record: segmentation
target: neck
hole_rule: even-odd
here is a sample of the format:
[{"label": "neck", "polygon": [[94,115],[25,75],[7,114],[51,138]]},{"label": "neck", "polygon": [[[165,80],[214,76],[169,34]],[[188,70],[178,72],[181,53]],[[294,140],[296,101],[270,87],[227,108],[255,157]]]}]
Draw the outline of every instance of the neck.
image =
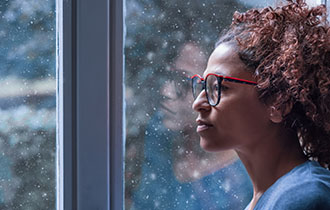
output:
[{"label": "neck", "polygon": [[237,160],[237,156],[233,150],[223,151],[215,153],[210,153],[203,151],[200,147],[198,143],[200,137],[195,131],[189,127],[182,130],[182,134],[177,136],[174,144],[173,145],[173,159],[174,173],[176,177],[179,182],[189,182],[194,181],[210,174],[222,168],[223,168]]},{"label": "neck", "polygon": [[295,167],[306,161],[307,159],[303,153],[297,136],[284,131],[278,128],[272,135],[267,134],[267,139],[264,139],[253,145],[253,147],[247,147],[235,150],[245,166],[250,177],[252,181],[254,190],[254,195],[252,201],[255,204],[262,194],[277,180]]}]

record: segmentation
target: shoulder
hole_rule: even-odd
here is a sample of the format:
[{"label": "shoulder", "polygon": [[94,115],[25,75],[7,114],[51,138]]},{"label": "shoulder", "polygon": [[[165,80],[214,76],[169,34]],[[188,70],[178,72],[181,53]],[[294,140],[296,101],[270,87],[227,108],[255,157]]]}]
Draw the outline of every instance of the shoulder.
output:
[{"label": "shoulder", "polygon": [[318,209],[330,209],[330,171],[323,168],[315,162],[310,161],[300,167],[298,167],[281,179],[276,182],[270,189],[265,192],[263,203],[270,208],[266,209],[293,209],[309,210]]},{"label": "shoulder", "polygon": [[292,209],[311,210],[316,209],[314,210],[330,209],[330,187],[321,182],[317,181],[310,181],[308,182],[303,182],[300,184],[295,185],[288,188],[281,192],[276,196],[276,200],[274,200],[274,209]]}]

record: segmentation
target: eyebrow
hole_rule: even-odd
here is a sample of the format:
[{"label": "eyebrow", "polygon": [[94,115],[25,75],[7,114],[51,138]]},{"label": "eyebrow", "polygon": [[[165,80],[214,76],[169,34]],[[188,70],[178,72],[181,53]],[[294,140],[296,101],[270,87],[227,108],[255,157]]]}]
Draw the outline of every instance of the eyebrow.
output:
[{"label": "eyebrow", "polygon": [[223,73],[217,72],[210,72],[205,75],[204,76],[205,72],[204,70],[204,73],[201,75],[204,79],[205,77],[205,76],[211,73],[213,74],[217,74],[222,76],[226,76],[222,74]]},{"label": "eyebrow", "polygon": [[[223,74],[223,73],[218,72],[214,72],[213,74],[222,75],[220,76],[228,77],[228,76]],[[207,74],[205,76],[203,75],[202,75],[204,79],[205,77]],[[208,74],[210,74],[209,72]]]},{"label": "eyebrow", "polygon": [[[216,72],[214,73],[222,76],[225,78],[235,78],[230,76],[229,76],[219,72]],[[222,81],[226,83],[229,82],[228,84],[230,84],[232,83],[226,80],[224,80]],[[234,79],[238,79],[240,78],[236,78]]]},{"label": "eyebrow", "polygon": [[225,77],[227,76],[228,78],[228,75],[223,75],[225,74],[218,72],[216,72],[214,73]]}]

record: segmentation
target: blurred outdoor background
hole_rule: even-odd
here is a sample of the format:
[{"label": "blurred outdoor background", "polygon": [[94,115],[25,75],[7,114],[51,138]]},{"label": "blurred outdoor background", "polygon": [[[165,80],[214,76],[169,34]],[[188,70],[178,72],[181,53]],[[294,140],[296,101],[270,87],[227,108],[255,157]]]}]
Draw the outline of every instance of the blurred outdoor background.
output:
[{"label": "blurred outdoor background", "polygon": [[55,153],[56,137],[56,80],[55,66],[56,56],[56,27],[55,0],[2,0],[0,4],[0,130],[0,209],[9,210],[20,210],[55,209],[56,179],[56,157]]}]

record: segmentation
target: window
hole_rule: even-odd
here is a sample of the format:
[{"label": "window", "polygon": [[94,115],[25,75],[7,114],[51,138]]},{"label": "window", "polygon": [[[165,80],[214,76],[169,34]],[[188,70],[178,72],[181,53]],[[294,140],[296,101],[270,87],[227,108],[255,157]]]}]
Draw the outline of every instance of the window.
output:
[{"label": "window", "polygon": [[[125,203],[127,209],[140,208],[134,199],[144,198],[151,199],[153,195],[145,187],[142,194],[136,195],[149,180],[154,181],[161,179],[157,173],[143,173],[159,167],[148,167],[148,163],[156,162],[169,169],[168,159],[151,159],[146,162],[146,157],[159,149],[159,157],[165,152],[173,154],[176,164],[171,163],[175,170],[175,176],[171,175],[173,181],[188,183],[207,177],[202,172],[214,172],[215,166],[210,164],[212,157],[204,154],[193,145],[180,143],[182,134],[186,134],[181,120],[190,120],[183,117],[174,123],[167,122],[163,113],[170,104],[161,103],[166,97],[171,97],[173,85],[180,88],[174,95],[182,97],[186,87],[184,82],[191,69],[186,61],[190,58],[196,68],[192,71],[199,71],[210,51],[219,31],[230,22],[229,14],[224,14],[219,18],[218,11],[228,12],[278,2],[273,0],[257,1],[224,1],[220,4],[215,1],[163,1],[129,0],[125,2],[118,0],[97,1],[57,0],[32,1],[18,0],[0,2],[1,43],[0,100],[0,209],[123,209]],[[196,154],[202,156],[205,166],[196,171],[191,170],[191,162],[179,158],[187,152],[191,161]],[[153,142],[146,144],[156,136],[165,141],[166,146]],[[161,196],[161,200],[151,204],[161,207],[166,199],[171,200],[171,197]],[[184,207],[195,205],[193,196],[185,200]],[[230,191],[230,181],[221,183],[222,191]],[[125,148],[126,171],[125,175],[126,193],[124,197],[124,152]],[[244,198],[244,193],[239,195],[229,192],[233,199]],[[189,187],[198,190],[203,189],[199,184]],[[126,65],[126,73],[122,72],[124,61]],[[126,12],[126,30],[123,17]],[[321,0],[329,7],[329,1]],[[213,184],[213,178],[205,181]],[[191,52],[190,56],[185,57],[186,52]],[[125,47],[126,60],[123,59]],[[124,75],[126,84],[123,88]],[[125,110],[127,118],[123,119]],[[125,46],[123,40],[125,31]],[[211,3],[216,7],[210,8]]]},{"label": "window", "polygon": [[122,209],[123,157],[123,123],[122,119],[123,113],[122,81],[123,73],[122,52],[123,28],[123,4],[121,0],[97,1],[77,1],[73,0],[65,1],[58,0],[58,5],[59,79],[58,83],[59,101],[58,123],[59,127],[58,146],[58,193],[57,209],[63,210]]},{"label": "window", "polygon": [[34,1],[14,0],[12,1],[0,1],[0,40],[1,45],[0,62],[0,168],[0,209],[55,209],[56,191],[56,70],[56,25],[55,0],[42,1],[38,0]]},{"label": "window", "polygon": [[[212,18],[212,13],[204,14],[210,1],[196,1],[188,1],[189,5],[196,10],[200,9],[201,18],[197,17],[193,36],[186,38],[187,32],[179,32],[187,25],[179,21],[183,16],[196,14],[182,14],[185,10],[178,10],[184,2],[175,1],[171,2],[162,1],[128,0],[124,2],[119,0],[95,1],[58,0],[59,79],[58,84],[59,102],[58,123],[59,127],[58,144],[58,186],[57,209],[77,209],[81,210],[100,209],[123,209],[126,202],[126,209],[131,209],[134,205],[133,195],[141,184],[142,167],[145,162],[141,150],[144,137],[151,138],[157,134],[159,127],[147,127],[149,121],[154,120],[158,125],[164,122],[157,119],[163,116],[157,113],[161,107],[154,105],[163,99],[160,91],[164,91],[164,85],[171,86],[174,80],[166,72],[173,69],[178,60],[179,51],[190,49],[197,49],[195,61],[208,55],[217,36],[215,31],[222,28],[211,27],[212,23],[205,21],[204,15],[208,16],[212,21],[220,21],[222,26],[228,24],[230,20]],[[235,4],[242,9],[255,6],[250,4],[235,3],[228,1],[229,5],[225,4],[229,8]],[[152,21],[161,21],[162,18],[171,20],[164,26],[151,25]],[[158,37],[158,30],[164,31],[169,30],[177,32]],[[154,51],[168,48],[172,53],[164,52],[161,57]],[[125,178],[126,190],[124,197],[124,152],[126,148]],[[123,72],[123,50],[125,46],[125,58],[126,72]],[[188,44],[184,46],[179,43],[184,40],[192,41],[192,45]],[[165,127],[163,138],[170,137],[169,131]],[[149,174],[151,180],[158,179],[157,174]],[[123,12],[126,13],[126,26],[123,25]],[[124,47],[123,45],[123,33],[127,33]],[[210,34],[203,39],[199,40],[205,34],[205,30]],[[223,183],[224,190],[228,189],[229,184]],[[154,93],[153,97],[142,98],[149,94]],[[201,44],[203,50],[198,51],[200,47],[194,43]],[[183,83],[179,82],[175,84],[183,87]],[[175,35],[173,40],[166,36]],[[141,100],[149,102],[141,105]],[[126,84],[123,88],[124,76]],[[178,25],[174,23],[177,17]],[[175,70],[185,70],[180,67]],[[177,76],[183,76],[179,71]],[[127,118],[123,119],[125,111]],[[180,136],[180,130],[175,133]],[[134,101],[135,96],[140,100]],[[164,84],[159,86],[151,84]],[[197,171],[196,178],[200,176]],[[141,70],[134,73],[133,70]]]},{"label": "window", "polygon": [[[221,31],[230,25],[233,11],[245,11],[252,7],[263,7],[267,5],[274,6],[282,1],[265,0],[261,1],[212,1],[208,0],[196,1],[156,0],[152,1],[140,0],[126,0],[126,27],[127,33],[125,43],[125,69],[126,129],[125,177],[125,209],[242,209],[248,204],[252,197],[252,186],[244,168],[233,152],[222,152],[214,154],[203,152],[199,145],[199,137],[195,131],[195,124],[196,114],[191,109],[193,99],[188,78],[195,74],[202,74],[205,68],[206,62]],[[311,5],[318,5],[321,1],[307,1]]]}]

